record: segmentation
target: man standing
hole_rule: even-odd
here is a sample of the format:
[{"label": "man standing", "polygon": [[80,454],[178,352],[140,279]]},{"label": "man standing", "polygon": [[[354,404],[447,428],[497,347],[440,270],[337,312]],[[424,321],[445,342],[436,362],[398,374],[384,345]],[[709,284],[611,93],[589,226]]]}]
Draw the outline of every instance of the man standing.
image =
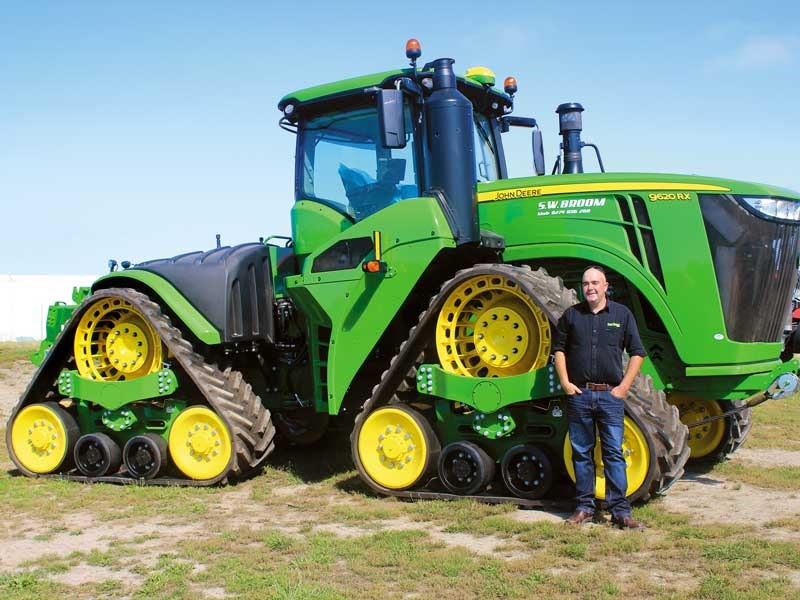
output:
[{"label": "man standing", "polygon": [[[558,322],[558,335],[554,347],[556,368],[562,388],[567,395],[567,415],[576,481],[576,509],[567,522],[578,525],[593,518],[595,507],[595,475],[594,452],[597,429],[600,439],[606,485],[605,497],[614,524],[622,528],[644,529],[643,525],[632,518],[630,506],[626,496],[627,488],[626,463],[622,452],[624,407],[624,399],[640,368],[646,354],[640,339],[634,317],[628,308],[606,298],[608,284],[603,267],[591,266],[583,272],[582,289],[585,300],[567,309]],[[622,364],[623,348],[631,355],[623,377]]]}]

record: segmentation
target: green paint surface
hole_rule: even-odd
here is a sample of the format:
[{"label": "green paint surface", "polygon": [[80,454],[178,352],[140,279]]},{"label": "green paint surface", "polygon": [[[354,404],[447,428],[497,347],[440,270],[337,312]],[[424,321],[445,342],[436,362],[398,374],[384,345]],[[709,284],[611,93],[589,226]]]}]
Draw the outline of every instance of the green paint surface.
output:
[{"label": "green paint surface", "polygon": [[115,410],[133,402],[149,399],[165,398],[173,394],[178,388],[178,382],[174,372],[169,369],[162,369],[156,372],[126,381],[102,381],[92,380],[81,377],[77,371],[62,370],[58,379],[59,392],[65,396],[92,402],[105,409]]},{"label": "green paint surface", "polygon": [[142,283],[152,289],[164,303],[168,305],[188,328],[202,341],[209,345],[215,345],[221,343],[220,332],[168,281],[156,274],[141,270],[131,269],[108,274],[98,279],[92,286],[92,290],[126,286],[126,280],[134,280]]}]

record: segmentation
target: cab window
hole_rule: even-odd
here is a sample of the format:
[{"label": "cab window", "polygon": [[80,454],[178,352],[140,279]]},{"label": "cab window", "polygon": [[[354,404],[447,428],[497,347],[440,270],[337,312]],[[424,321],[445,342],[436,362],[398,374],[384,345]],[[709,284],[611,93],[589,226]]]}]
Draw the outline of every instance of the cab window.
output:
[{"label": "cab window", "polygon": [[497,156],[494,141],[493,133],[488,119],[485,115],[475,112],[474,117],[475,126],[474,129],[474,141],[476,164],[477,182],[483,182],[497,180],[499,176]]},{"label": "cab window", "polygon": [[380,143],[377,110],[373,107],[322,114],[309,119],[301,129],[299,147],[302,158],[298,175],[299,199],[314,199],[329,205],[358,221],[402,199],[419,196],[417,172],[414,160],[412,127],[409,106],[406,110],[407,145],[401,149],[386,149]]}]

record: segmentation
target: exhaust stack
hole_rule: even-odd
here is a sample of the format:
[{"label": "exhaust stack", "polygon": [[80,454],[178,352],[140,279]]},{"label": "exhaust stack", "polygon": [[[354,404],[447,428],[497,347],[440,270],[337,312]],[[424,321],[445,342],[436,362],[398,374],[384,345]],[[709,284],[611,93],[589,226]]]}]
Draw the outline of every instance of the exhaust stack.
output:
[{"label": "exhaust stack", "polygon": [[442,58],[433,61],[433,91],[426,103],[428,119],[428,142],[431,170],[429,176],[429,189],[442,192],[454,216],[456,241],[460,244],[477,241],[479,237],[475,192],[476,172],[473,133],[473,114],[471,102],[458,91],[456,77],[453,70],[454,59]]}]

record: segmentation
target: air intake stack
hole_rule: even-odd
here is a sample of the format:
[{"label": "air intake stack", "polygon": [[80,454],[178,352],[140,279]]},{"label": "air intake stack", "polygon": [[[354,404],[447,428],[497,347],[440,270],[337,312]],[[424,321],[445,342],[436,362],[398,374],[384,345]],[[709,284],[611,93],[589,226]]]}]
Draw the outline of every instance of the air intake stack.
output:
[{"label": "air intake stack", "polygon": [[580,103],[565,103],[558,106],[556,110],[559,116],[559,120],[560,134],[563,138],[562,146],[564,159],[563,170],[563,174],[570,174],[583,173],[582,156],[581,150],[583,145],[580,135],[582,130],[582,120],[581,113],[585,110]]}]

